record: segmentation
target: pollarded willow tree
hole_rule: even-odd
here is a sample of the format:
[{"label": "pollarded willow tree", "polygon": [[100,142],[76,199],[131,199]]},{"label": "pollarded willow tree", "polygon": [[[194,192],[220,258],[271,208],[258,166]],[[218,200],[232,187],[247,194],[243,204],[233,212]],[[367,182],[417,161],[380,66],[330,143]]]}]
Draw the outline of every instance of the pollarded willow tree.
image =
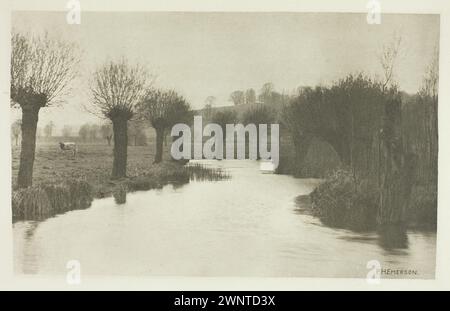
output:
[{"label": "pollarded willow tree", "polygon": [[156,130],[156,153],[154,163],[158,163],[162,161],[163,157],[163,145],[165,133],[169,128],[178,123],[190,124],[192,120],[192,111],[188,102],[181,96],[172,90],[167,91],[157,90],[149,90],[146,95],[144,100],[138,105],[140,114],[142,118],[149,121],[151,126]]},{"label": "pollarded willow tree", "polygon": [[119,178],[126,177],[127,163],[128,129],[128,121],[134,117],[136,106],[142,99],[144,91],[150,80],[144,67],[137,65],[131,65],[124,59],[118,62],[110,62],[102,66],[95,72],[91,90],[93,97],[93,103],[96,109],[95,113],[111,120],[113,126],[114,148],[113,152],[114,156],[112,172],[112,178]]},{"label": "pollarded willow tree", "polygon": [[284,107],[281,117],[292,138],[298,162],[302,168],[309,148],[315,137],[330,144],[344,165],[351,169],[353,175],[362,177],[369,174],[372,160],[371,148],[373,144],[373,138],[380,128],[384,111],[384,104],[389,98],[383,94],[383,86],[378,82],[373,80],[361,73],[357,75],[349,75],[335,83],[330,87],[304,88],[300,94],[292,99],[288,105]]},{"label": "pollarded willow tree", "polygon": [[70,83],[75,76],[78,59],[75,45],[51,38],[48,34],[33,37],[13,32],[12,39],[11,68],[11,75],[10,98],[12,107],[19,107],[22,111],[22,122],[21,127],[22,137],[20,163],[18,178],[18,188],[25,188],[32,185],[33,169],[35,156],[37,124],[40,110],[45,107],[49,107],[62,102],[62,97],[68,89]]}]

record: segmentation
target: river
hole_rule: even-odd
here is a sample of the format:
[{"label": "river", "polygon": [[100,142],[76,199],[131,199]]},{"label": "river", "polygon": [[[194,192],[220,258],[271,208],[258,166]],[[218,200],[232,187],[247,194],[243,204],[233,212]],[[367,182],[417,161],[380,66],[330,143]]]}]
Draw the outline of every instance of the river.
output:
[{"label": "river", "polygon": [[[188,184],[176,187],[169,185],[162,189],[128,194],[126,205],[117,205],[112,198],[94,200],[90,209],[73,211],[39,222],[18,222],[13,225],[15,272],[19,274],[34,274],[53,275],[67,272],[66,265],[69,260],[79,260],[83,275],[162,276],[233,276],[282,277],[366,277],[368,260],[378,260],[385,271],[392,271],[398,269],[412,273],[401,277],[434,278],[436,233],[412,231],[405,232],[400,246],[386,246],[386,237],[381,237],[375,232],[360,233],[323,226],[318,219],[300,211],[294,199],[313,190],[319,180],[294,178],[290,176],[261,173],[257,161],[219,161],[199,161],[206,165],[223,168],[231,175],[231,179],[219,181],[192,181]],[[392,273],[381,277],[400,277]]]}]

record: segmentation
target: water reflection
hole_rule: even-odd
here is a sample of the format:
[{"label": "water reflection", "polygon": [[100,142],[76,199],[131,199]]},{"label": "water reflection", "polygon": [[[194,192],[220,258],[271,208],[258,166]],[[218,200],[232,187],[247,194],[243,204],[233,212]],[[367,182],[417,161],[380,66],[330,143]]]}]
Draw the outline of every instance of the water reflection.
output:
[{"label": "water reflection", "polygon": [[[38,244],[34,238],[36,231],[40,223],[39,221],[31,221],[24,224],[24,231],[23,238],[24,244],[21,250],[22,256],[25,259],[21,262],[22,268],[25,274],[34,274],[38,272],[38,268],[37,264],[39,261],[39,254],[35,250],[35,248]],[[16,247],[16,245],[13,246]]]},{"label": "water reflection", "polygon": [[386,238],[382,239],[377,232],[359,233],[323,226],[317,218],[298,211],[295,204],[296,196],[309,194],[319,181],[271,174],[261,174],[257,161],[201,161],[208,167],[216,167],[230,174],[233,178],[211,182],[194,180],[182,187],[168,185],[156,190],[128,193],[126,203],[120,206],[115,205],[114,198],[96,200],[90,209],[70,212],[42,222],[32,230],[33,223],[21,222],[14,224],[15,269],[17,273],[66,273],[66,262],[75,258],[81,262],[84,275],[214,276],[301,277],[366,277],[367,271],[366,265],[369,260],[377,259],[387,268],[410,268],[418,271],[419,278],[432,278],[434,274],[435,250],[435,233],[407,232],[407,248],[397,252],[384,250],[406,244],[393,242]]},{"label": "water reflection", "polygon": [[30,221],[29,224],[28,228],[25,230],[25,234],[24,235],[26,240],[31,240],[36,230],[39,225],[40,222],[38,221]]},{"label": "water reflection", "polygon": [[[358,231],[352,230],[355,235],[350,235],[341,238],[349,241],[359,242],[363,241],[368,242],[375,242],[386,251],[396,255],[400,249],[401,250],[408,249],[409,245],[407,227],[403,224],[393,224],[389,225],[378,226],[375,230],[362,230]],[[297,213],[305,215],[313,215],[312,203],[309,195],[304,195],[302,196],[298,196],[295,200],[297,209]]]},{"label": "water reflection", "polygon": [[384,249],[388,251],[394,251],[400,249],[407,249],[409,245],[408,241],[408,237],[407,233],[406,226],[401,224],[396,224],[394,225],[387,225],[381,226],[377,229],[378,237],[379,235],[378,241],[379,245]]},{"label": "water reflection", "polygon": [[126,186],[120,185],[122,186],[118,186],[113,192],[113,196],[116,204],[119,205],[125,204],[127,200],[127,192],[128,190]]},{"label": "water reflection", "polygon": [[156,180],[150,176],[141,176],[128,181],[128,183],[119,185],[113,190],[113,197],[117,205],[122,205],[126,203],[128,191],[147,191],[152,189],[157,191],[163,189],[165,184],[170,183],[174,189],[179,189],[191,181],[214,181],[227,180],[231,178],[229,174],[220,168],[211,167],[207,165],[194,162],[182,167],[181,171],[176,172],[166,180],[162,178]]}]

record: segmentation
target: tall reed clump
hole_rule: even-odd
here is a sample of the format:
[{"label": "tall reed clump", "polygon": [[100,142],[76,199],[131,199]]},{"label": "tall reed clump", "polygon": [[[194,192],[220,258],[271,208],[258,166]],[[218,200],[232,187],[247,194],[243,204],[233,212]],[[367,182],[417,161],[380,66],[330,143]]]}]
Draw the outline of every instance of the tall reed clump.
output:
[{"label": "tall reed clump", "polygon": [[183,168],[165,171],[160,171],[159,178],[164,184],[170,183],[177,184],[184,184],[188,183],[190,179],[188,173],[185,169],[185,167],[181,167]]},{"label": "tall reed clump", "polygon": [[127,182],[126,186],[127,190],[132,192],[137,191],[145,191],[157,188],[159,188],[159,185],[157,181],[147,176],[137,176],[139,177],[135,177]]},{"label": "tall reed clump", "polygon": [[183,167],[178,167],[175,169],[171,168],[166,170],[162,169],[155,169],[149,172],[144,175],[134,177],[126,182],[126,186],[129,192],[139,191],[145,191],[153,189],[160,189],[164,186],[170,183],[175,184],[185,184],[189,182],[189,176]]},{"label": "tall reed clump", "polygon": [[93,195],[92,186],[84,180],[74,180],[66,181],[60,184],[43,185],[43,184],[13,191],[12,198],[13,221],[24,220],[42,220],[51,216],[73,210],[89,208],[93,200]]},{"label": "tall reed clump", "polygon": [[361,181],[357,181],[352,173],[346,170],[338,170],[329,175],[329,177],[311,193],[312,211],[324,224],[335,227],[346,228],[357,230],[373,229],[376,225],[376,215],[378,207],[378,198],[376,189],[370,186],[366,180]]},{"label": "tall reed clump", "polygon": [[194,164],[185,166],[175,165],[172,163],[167,164],[167,163],[155,167],[151,170],[142,175],[136,176],[127,181],[126,186],[128,191],[134,192],[135,191],[145,191],[153,189],[159,189],[168,184],[181,185],[189,183],[190,180],[202,181],[206,180],[211,181],[216,181],[230,178],[229,174],[218,168],[210,168],[200,164]]},{"label": "tall reed clump", "polygon": [[[379,228],[379,224],[377,224],[377,215],[379,211],[379,190],[376,185],[370,183],[368,179],[357,179],[350,171],[344,170],[337,170],[328,176],[326,180],[315,189],[309,196],[312,205],[311,210],[312,214],[318,217],[326,225],[330,226],[355,230],[363,230]],[[410,200],[405,210],[405,223],[400,225],[405,225],[409,228],[422,228],[435,229],[437,225],[437,186],[431,185],[426,187],[415,185],[413,189]],[[308,204],[299,204],[303,206]]]}]

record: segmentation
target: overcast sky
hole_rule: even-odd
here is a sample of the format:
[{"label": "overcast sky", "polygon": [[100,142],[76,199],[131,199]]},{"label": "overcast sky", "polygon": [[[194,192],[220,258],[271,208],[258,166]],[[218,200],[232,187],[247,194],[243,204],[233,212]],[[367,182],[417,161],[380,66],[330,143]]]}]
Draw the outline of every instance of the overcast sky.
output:
[{"label": "overcast sky", "polygon": [[139,62],[145,65],[157,76],[156,85],[162,88],[172,88],[186,97],[194,108],[201,108],[207,96],[212,95],[218,99],[217,106],[230,105],[229,95],[233,90],[253,88],[258,92],[264,82],[272,82],[278,91],[291,90],[299,86],[327,84],[352,72],[363,71],[373,76],[381,74],[377,55],[384,44],[390,41],[395,33],[401,35],[403,43],[403,56],[397,65],[396,78],[403,90],[413,93],[419,89],[425,69],[439,40],[439,17],[435,15],[399,15],[383,14],[381,25],[367,25],[365,14],[320,13],[104,13],[82,12],[80,25],[67,25],[65,12],[14,12],[13,17],[13,27],[22,32],[40,32],[46,30],[51,34],[77,43],[83,54],[79,69],[80,75],[73,84],[73,91],[66,104],[59,108],[46,109],[41,112],[40,126],[52,119],[59,128],[66,123],[76,126],[89,121],[95,122],[96,118],[84,111],[83,104],[90,104],[88,85],[91,74],[97,67],[106,61],[124,56],[132,62]]}]

